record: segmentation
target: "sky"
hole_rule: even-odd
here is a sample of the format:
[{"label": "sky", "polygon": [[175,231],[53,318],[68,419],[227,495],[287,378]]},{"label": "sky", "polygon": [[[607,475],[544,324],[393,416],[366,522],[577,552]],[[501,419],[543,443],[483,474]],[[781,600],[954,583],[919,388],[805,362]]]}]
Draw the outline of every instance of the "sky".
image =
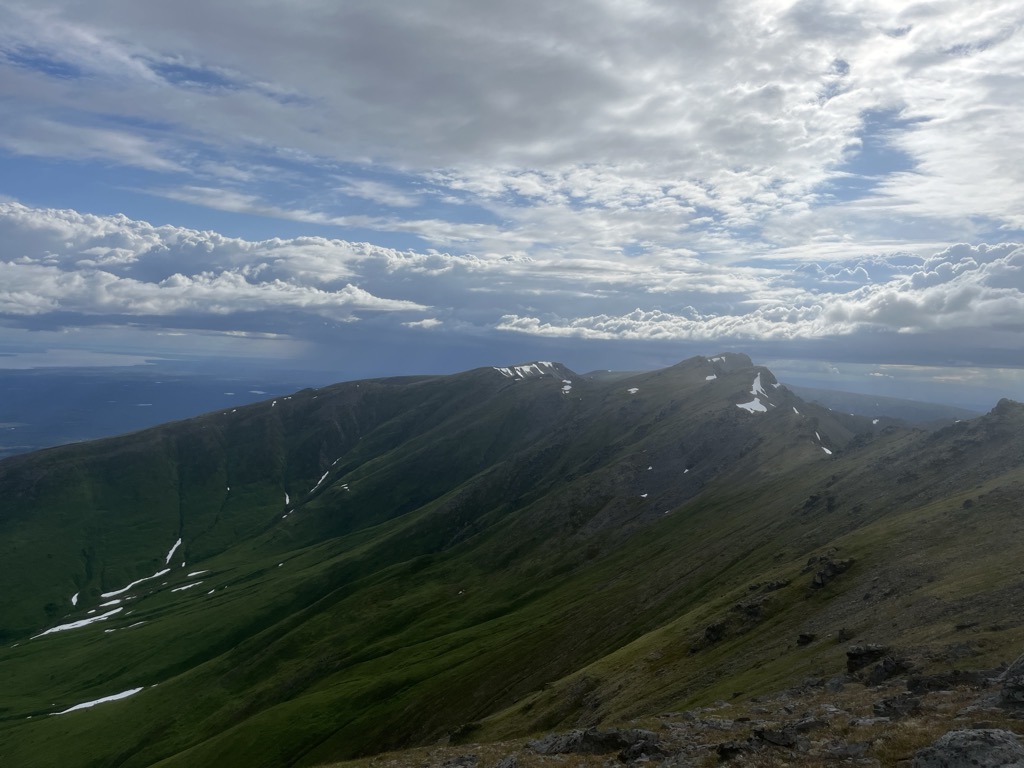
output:
[{"label": "sky", "polygon": [[338,378],[451,371],[553,358],[577,370],[655,368],[699,354],[742,350],[786,381],[965,403],[1006,396],[1024,400],[1024,7],[1011,1],[946,2],[718,0],[416,1],[116,0],[0,0],[0,367],[133,365],[170,360],[213,369],[249,365],[313,371]]}]

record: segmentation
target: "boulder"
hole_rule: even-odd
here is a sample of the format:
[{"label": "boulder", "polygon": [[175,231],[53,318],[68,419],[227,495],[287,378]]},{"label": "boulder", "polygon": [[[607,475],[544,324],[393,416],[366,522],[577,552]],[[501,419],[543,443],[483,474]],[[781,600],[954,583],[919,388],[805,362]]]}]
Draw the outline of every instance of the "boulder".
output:
[{"label": "boulder", "polygon": [[912,768],[1007,768],[1024,766],[1024,748],[1014,733],[999,729],[981,729],[952,731],[939,738],[931,745],[918,751],[913,759]]},{"label": "boulder", "polygon": [[796,745],[797,741],[797,737],[793,728],[789,727],[784,727],[779,729],[767,728],[762,728],[754,729],[753,733],[754,737],[762,741],[775,746],[786,747],[792,747]]},{"label": "boulder", "polygon": [[953,670],[949,672],[926,675],[913,675],[907,678],[907,688],[909,692],[918,694],[930,692],[951,690],[959,686],[967,686],[975,688],[985,687],[989,679],[998,675],[999,670]]},{"label": "boulder", "polygon": [[848,559],[836,561],[829,558],[822,563],[820,568],[815,574],[812,580],[811,587],[816,589],[823,587],[830,582],[837,576],[847,571],[855,562],[852,558]]},{"label": "boulder", "polygon": [[1007,668],[1002,677],[1002,688],[1000,694],[1000,702],[1003,706],[1014,707],[1024,707],[1024,655],[1021,655]]},{"label": "boulder", "polygon": [[877,686],[883,682],[911,670],[913,665],[906,659],[894,656],[886,656],[870,670],[865,681],[867,685]]},{"label": "boulder", "polygon": [[890,651],[886,646],[875,644],[849,646],[846,652],[847,660],[847,672],[853,674],[884,657]]}]

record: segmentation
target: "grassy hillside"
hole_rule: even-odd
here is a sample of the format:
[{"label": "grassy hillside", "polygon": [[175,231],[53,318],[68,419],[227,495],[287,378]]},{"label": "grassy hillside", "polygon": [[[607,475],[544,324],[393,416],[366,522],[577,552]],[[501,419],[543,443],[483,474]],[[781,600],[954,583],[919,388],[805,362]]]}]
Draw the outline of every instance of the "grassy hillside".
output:
[{"label": "grassy hillside", "polygon": [[[802,402],[743,356],[729,355],[620,379],[586,379],[556,365],[344,384],[97,443],[62,448],[0,462],[0,586],[11,599],[0,616],[0,763],[87,766],[306,765],[450,738],[502,738],[554,728],[605,723],[717,698],[752,695],[843,667],[843,637],[901,643],[931,666],[952,663],[968,616],[971,653],[984,660],[1003,658],[1024,641],[1020,620],[1002,602],[1023,586],[1015,530],[1024,475],[1024,406],[1005,401],[984,417],[933,433],[880,426]],[[57,715],[74,706],[131,691],[125,698]]]}]

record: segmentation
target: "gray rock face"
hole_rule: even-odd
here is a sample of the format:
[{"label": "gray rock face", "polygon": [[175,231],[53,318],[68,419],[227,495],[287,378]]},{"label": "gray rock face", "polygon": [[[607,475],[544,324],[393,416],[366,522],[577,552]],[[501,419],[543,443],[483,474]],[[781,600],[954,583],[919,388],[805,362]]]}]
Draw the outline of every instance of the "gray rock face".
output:
[{"label": "gray rock face", "polygon": [[1024,748],[1014,733],[998,729],[952,731],[942,736],[930,746],[918,751],[912,763],[913,768],[1024,768]]},{"label": "gray rock face", "polygon": [[1020,655],[1006,670],[1002,679],[1002,688],[1000,694],[1000,703],[1005,706],[1024,707],[1024,655]]}]

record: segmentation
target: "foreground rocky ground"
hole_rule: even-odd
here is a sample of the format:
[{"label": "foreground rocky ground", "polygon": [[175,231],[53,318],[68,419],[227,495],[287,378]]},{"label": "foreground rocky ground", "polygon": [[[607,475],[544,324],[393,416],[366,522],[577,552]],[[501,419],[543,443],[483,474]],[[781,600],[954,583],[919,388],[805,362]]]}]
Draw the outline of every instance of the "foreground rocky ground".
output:
[{"label": "foreground rocky ground", "polygon": [[519,741],[482,744],[441,745],[381,755],[340,764],[335,768],[531,768],[541,766],[601,766],[644,765],[683,768],[723,765],[763,767],[840,765],[921,768],[967,768],[971,766],[1024,766],[1024,656],[1007,666],[988,670],[960,670],[928,675],[914,674],[914,663],[880,646],[854,646],[847,650],[847,673],[828,680],[807,680],[800,686],[770,697],[757,697],[741,704],[722,701],[711,706],[682,712],[670,712],[620,728],[575,730]]}]

